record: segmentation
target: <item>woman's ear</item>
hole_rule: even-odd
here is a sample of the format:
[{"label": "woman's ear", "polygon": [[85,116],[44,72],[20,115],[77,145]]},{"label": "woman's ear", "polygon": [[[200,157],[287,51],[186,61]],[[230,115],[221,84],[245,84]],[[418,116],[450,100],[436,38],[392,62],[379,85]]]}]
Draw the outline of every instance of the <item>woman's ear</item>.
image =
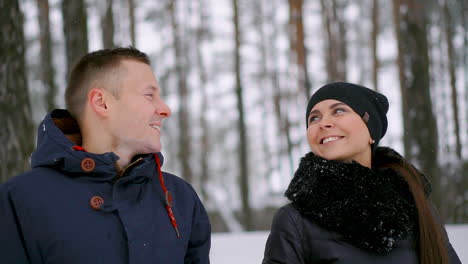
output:
[{"label": "woman's ear", "polygon": [[94,112],[100,116],[107,116],[108,114],[108,104],[107,100],[108,98],[108,94],[104,89],[96,88],[92,88],[88,93],[88,102],[91,108]]},{"label": "woman's ear", "polygon": [[375,143],[375,139],[374,141],[371,137],[369,140],[369,144],[371,145]]}]

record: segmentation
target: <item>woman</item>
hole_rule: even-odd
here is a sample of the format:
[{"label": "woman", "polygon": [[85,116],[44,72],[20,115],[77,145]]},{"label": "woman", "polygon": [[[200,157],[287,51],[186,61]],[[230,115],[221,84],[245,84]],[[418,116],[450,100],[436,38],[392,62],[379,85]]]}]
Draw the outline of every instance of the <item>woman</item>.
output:
[{"label": "woman", "polygon": [[281,208],[274,217],[272,228],[266,246],[263,264],[276,263],[360,263],[417,263],[430,264],[461,263],[449,242],[442,224],[438,219],[428,197],[431,191],[426,177],[395,151],[389,148],[376,146],[387,131],[387,120],[386,115],[389,106],[386,96],[362,86],[349,83],[338,82],[325,85],[312,96],[308,104],[306,114],[307,138],[312,151],[302,158],[299,166],[285,194],[291,203]]}]

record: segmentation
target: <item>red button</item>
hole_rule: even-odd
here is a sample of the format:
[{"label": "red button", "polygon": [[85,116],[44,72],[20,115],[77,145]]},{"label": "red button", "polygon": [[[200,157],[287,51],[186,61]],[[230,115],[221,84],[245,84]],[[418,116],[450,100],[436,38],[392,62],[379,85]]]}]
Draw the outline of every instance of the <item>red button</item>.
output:
[{"label": "red button", "polygon": [[99,210],[101,206],[104,202],[103,198],[102,198],[98,196],[93,196],[90,201],[90,203],[91,207],[95,210]]},{"label": "red button", "polygon": [[90,172],[94,170],[95,166],[95,161],[93,159],[89,158],[84,158],[81,163],[81,167],[83,171],[88,172]]}]

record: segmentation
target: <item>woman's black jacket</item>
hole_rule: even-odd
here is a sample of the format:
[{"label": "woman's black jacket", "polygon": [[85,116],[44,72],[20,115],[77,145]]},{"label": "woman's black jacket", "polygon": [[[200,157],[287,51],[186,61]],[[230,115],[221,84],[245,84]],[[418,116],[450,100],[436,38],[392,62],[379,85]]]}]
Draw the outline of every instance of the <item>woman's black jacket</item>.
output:
[{"label": "woman's black jacket", "polygon": [[[301,216],[297,210],[290,204],[281,208],[274,217],[271,232],[268,238],[264,255],[263,264],[316,264],[334,263],[359,264],[417,264],[418,262],[416,250],[413,245],[412,238],[399,241],[394,249],[387,254],[377,254],[361,249],[341,240],[340,235],[328,231],[320,227],[312,221]],[[452,264],[462,263],[449,243],[449,263]]]},{"label": "woman's black jacket", "polygon": [[[388,165],[393,164],[408,165],[404,158],[392,149],[380,147],[374,152],[372,169],[363,166],[356,162],[348,163],[326,160],[311,153],[302,158],[298,168],[285,194],[291,203],[281,208],[274,217],[270,234],[266,245],[263,264],[283,263],[292,264],[335,263],[358,264],[375,263],[379,264],[392,263],[418,263],[418,255],[414,236],[418,233],[417,209],[406,179]],[[462,263],[446,238],[450,264]],[[420,174],[422,186],[427,196],[430,192],[430,185],[424,175]],[[438,216],[434,213],[436,220]]]}]

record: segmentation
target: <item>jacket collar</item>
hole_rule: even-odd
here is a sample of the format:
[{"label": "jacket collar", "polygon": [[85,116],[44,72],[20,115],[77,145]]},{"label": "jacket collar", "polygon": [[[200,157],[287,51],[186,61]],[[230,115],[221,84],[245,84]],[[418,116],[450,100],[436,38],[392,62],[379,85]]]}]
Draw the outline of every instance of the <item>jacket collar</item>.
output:
[{"label": "jacket collar", "polygon": [[[119,174],[116,167],[116,161],[120,158],[114,153],[110,152],[102,154],[95,154],[79,150],[73,147],[81,144],[81,135],[79,125],[67,110],[57,109],[48,114],[38,127],[37,147],[31,157],[31,167],[52,167],[61,171],[72,177],[88,177],[94,181],[102,181],[113,180]],[[134,159],[141,158],[141,161],[131,167],[132,175],[136,174],[147,175],[150,173],[140,173],[146,171],[156,171],[153,154],[146,155],[140,155]],[[83,170],[83,161],[90,158],[94,164],[93,170],[88,172]],[[162,166],[163,158],[162,153],[158,153]]]}]

